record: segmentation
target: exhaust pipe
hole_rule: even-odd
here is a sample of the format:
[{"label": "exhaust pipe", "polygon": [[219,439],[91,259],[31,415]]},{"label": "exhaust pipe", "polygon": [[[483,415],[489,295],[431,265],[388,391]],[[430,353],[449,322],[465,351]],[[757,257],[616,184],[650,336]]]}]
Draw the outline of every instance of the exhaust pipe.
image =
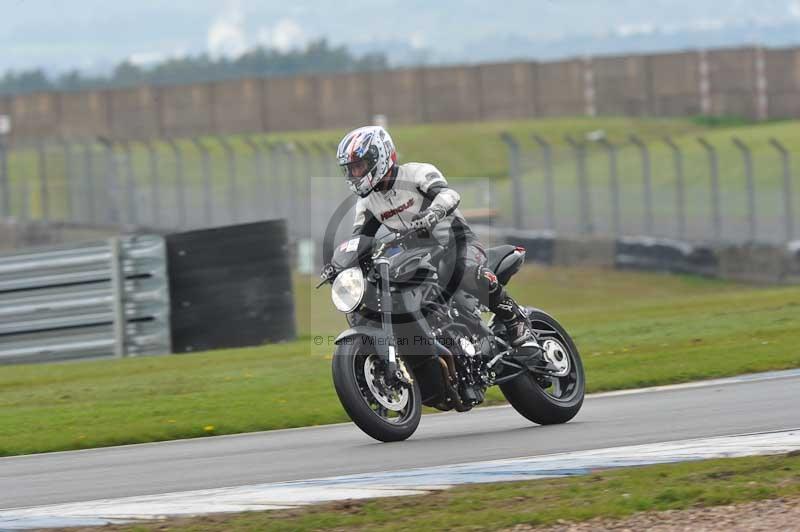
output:
[{"label": "exhaust pipe", "polygon": [[455,406],[455,410],[459,412],[467,411],[472,409],[464,404],[454,384],[457,383],[457,377],[453,355],[449,350],[437,341],[435,345],[439,356],[438,360],[440,365],[445,388],[448,396],[452,401]]}]

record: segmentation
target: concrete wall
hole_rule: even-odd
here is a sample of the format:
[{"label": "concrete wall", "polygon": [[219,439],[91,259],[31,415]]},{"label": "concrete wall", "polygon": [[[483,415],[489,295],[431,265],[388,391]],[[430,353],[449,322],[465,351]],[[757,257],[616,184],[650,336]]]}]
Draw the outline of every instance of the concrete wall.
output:
[{"label": "concrete wall", "polygon": [[711,104],[711,114],[718,115],[733,115],[751,118],[758,118],[757,99],[757,86],[756,49],[713,50],[707,53],[708,61]]},{"label": "concrete wall", "polygon": [[595,58],[592,62],[596,107],[598,115],[614,115],[641,116],[650,114],[650,104],[652,89],[651,60],[646,56],[630,56],[628,57],[603,57]]},{"label": "concrete wall", "polygon": [[703,113],[700,86],[701,88],[699,53],[674,53],[648,56],[651,79],[650,114],[654,116],[677,116],[698,115]]},{"label": "concrete wall", "polygon": [[370,85],[372,89],[370,99],[372,110],[378,110],[387,117],[389,124],[411,124],[425,122],[424,111],[420,69],[403,69],[379,73],[370,74]]},{"label": "concrete wall", "polygon": [[556,63],[540,63],[536,69],[536,77],[535,106],[538,116],[581,116],[586,114],[586,66],[583,60],[573,60]]},{"label": "concrete wall", "polygon": [[445,67],[441,68],[420,70],[422,88],[421,93],[424,122],[440,122],[481,119],[480,82],[480,73],[477,67]]},{"label": "concrete wall", "polygon": [[477,72],[480,92],[479,97],[481,119],[489,120],[500,119],[506,119],[510,117],[531,117],[537,115],[536,102],[536,71],[537,65],[533,63],[500,63],[477,65]]},{"label": "concrete wall", "polygon": [[44,137],[105,136],[122,139],[178,137],[208,134],[332,128],[345,129],[369,122],[374,114],[386,114],[390,124],[509,119],[539,116],[617,115],[642,116],[735,115],[758,119],[800,117],[800,48],[771,50],[752,48],[587,58],[545,63],[516,62],[282,78],[247,79],[173,87],[147,87],[74,93],[42,93],[0,98],[0,113],[12,115],[12,139],[20,141]]},{"label": "concrete wall", "polygon": [[768,118],[800,118],[800,49],[783,49],[779,50],[765,50],[765,72],[767,83],[768,105]]}]

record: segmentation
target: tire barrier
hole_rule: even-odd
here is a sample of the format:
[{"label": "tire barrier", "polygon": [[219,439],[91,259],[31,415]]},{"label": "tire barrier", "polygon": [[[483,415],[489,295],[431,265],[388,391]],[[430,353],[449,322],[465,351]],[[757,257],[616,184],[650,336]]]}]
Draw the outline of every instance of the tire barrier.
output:
[{"label": "tire barrier", "polygon": [[172,351],[178,353],[225,348],[252,346],[295,339],[296,333],[287,232],[285,220],[274,220],[173,234],[166,236],[169,271],[171,303]]},{"label": "tire barrier", "polygon": [[524,247],[526,250],[526,262],[534,262],[549,265],[553,264],[555,252],[555,237],[553,233],[548,231],[513,231],[505,235],[505,243]]},{"label": "tire barrier", "polygon": [[620,269],[630,269],[676,273],[688,273],[714,277],[718,274],[719,262],[717,255],[711,248],[704,246],[696,246],[685,242],[668,239],[659,239],[648,237],[622,237],[616,241],[616,253],[615,266]]},{"label": "tire barrier", "polygon": [[796,240],[791,242],[787,244],[787,252],[789,256],[790,272],[794,275],[800,275],[800,240]]},{"label": "tire barrier", "polygon": [[556,266],[606,266],[618,269],[700,275],[747,282],[771,284],[800,284],[800,241],[794,241],[784,245],[754,243],[713,246],[675,240],[636,236],[622,237],[618,239],[571,239],[559,238],[550,232],[510,231],[505,235],[506,243],[526,247],[526,259],[530,262]]},{"label": "tire barrier", "polygon": [[781,283],[789,281],[791,273],[791,256],[787,248],[763,244],[747,244],[726,246],[718,251],[720,262],[720,277],[737,280],[760,283]]}]

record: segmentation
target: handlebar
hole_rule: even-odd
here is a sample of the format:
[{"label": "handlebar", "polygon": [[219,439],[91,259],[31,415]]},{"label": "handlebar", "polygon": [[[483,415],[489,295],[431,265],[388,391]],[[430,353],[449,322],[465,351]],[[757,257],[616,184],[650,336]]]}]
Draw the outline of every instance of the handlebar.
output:
[{"label": "handlebar", "polygon": [[[391,233],[391,237],[381,241],[379,246],[376,248],[371,257],[373,261],[380,256],[385,251],[387,247],[395,246],[418,236],[420,231],[417,229],[407,229],[403,231],[394,231]],[[318,288],[335,278],[335,272],[329,272],[326,276],[322,277],[320,283],[314,288]]]}]

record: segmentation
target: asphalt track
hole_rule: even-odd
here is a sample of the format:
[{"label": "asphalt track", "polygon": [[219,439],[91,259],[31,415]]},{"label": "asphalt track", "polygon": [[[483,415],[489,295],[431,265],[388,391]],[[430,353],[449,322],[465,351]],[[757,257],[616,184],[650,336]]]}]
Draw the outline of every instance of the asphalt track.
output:
[{"label": "asphalt track", "polygon": [[535,456],[561,452],[795,428],[800,427],[800,370],[707,383],[589,396],[577,418],[565,425],[544,427],[531,424],[509,407],[482,408],[468,414],[443,414],[424,417],[416,434],[406,442],[387,444],[375,443],[352,425],[347,424],[91,450],[16,457],[0,459],[0,509],[283,481],[497,459]]}]

